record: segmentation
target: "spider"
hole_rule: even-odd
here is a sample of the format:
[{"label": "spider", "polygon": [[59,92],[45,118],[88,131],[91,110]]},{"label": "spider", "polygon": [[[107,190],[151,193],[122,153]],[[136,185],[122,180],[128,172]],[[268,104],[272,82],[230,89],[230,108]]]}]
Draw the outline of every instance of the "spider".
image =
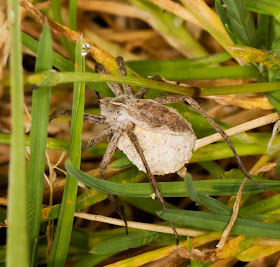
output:
[{"label": "spider", "polygon": [[[149,88],[143,87],[134,95],[130,85],[126,84],[122,84],[122,88],[117,84],[107,83],[115,95],[115,97],[107,97],[100,100],[100,116],[84,114],[84,120],[92,123],[105,124],[106,128],[82,146],[82,152],[95,145],[104,139],[108,139],[109,143],[100,165],[100,177],[107,180],[106,170],[117,147],[124,152],[133,164],[137,166],[139,170],[146,172],[151,185],[163,209],[166,209],[165,203],[157,184],[154,175],[162,175],[180,171],[191,158],[193,149],[196,141],[196,137],[190,124],[177,111],[170,107],[165,106],[164,104],[177,103],[184,103],[188,104],[208,120],[208,121],[225,140],[233,152],[239,166],[247,178],[263,189],[265,189],[251,178],[245,169],[230,139],[211,117],[208,116],[195,100],[188,96],[178,95],[166,96],[153,99],[142,99]],[[124,220],[127,233],[127,225],[125,216],[116,196],[109,195],[109,199],[114,205],[120,217]],[[127,74],[122,57],[118,57],[116,60],[120,75],[126,76]],[[62,111],[55,111],[50,117],[51,120],[61,115],[66,116],[71,116],[71,111],[66,110]],[[108,73],[102,64],[97,64],[96,68],[99,73],[106,74]],[[178,235],[174,224],[170,221],[177,243],[178,245]],[[160,81],[166,82],[163,78],[158,76],[151,78]]]}]

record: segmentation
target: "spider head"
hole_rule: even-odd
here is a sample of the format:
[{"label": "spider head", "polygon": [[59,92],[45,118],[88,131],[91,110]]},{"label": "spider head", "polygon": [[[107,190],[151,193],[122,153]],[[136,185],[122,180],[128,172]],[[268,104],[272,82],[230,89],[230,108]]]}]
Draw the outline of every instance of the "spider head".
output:
[{"label": "spider head", "polygon": [[106,117],[107,120],[116,121],[123,122],[121,121],[127,120],[127,104],[131,98],[125,95],[121,95],[113,98],[108,97],[100,100],[100,114],[105,117]]}]

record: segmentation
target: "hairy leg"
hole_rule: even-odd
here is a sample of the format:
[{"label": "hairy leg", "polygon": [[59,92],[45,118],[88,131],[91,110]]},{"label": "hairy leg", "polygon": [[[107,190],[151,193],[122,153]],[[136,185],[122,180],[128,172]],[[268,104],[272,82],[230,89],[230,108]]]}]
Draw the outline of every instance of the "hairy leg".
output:
[{"label": "hairy leg", "polygon": [[[123,93],[121,89],[118,84],[114,83],[107,83],[107,84],[111,89],[116,96],[124,95],[123,94]],[[107,70],[106,70],[102,64],[98,63],[96,65],[96,69],[98,73],[104,74],[108,74]]]},{"label": "hairy leg", "polygon": [[[115,131],[109,143],[100,165],[100,175],[102,179],[107,180],[106,170],[111,160],[117,146],[118,141],[123,132],[123,129],[119,129]],[[108,194],[108,197],[110,201],[114,206],[117,212],[125,224],[126,233],[128,234],[128,230],[127,221],[122,207],[117,196],[112,195]]]},{"label": "hairy leg", "polygon": [[[158,186],[156,181],[145,158],[143,151],[138,141],[137,137],[133,132],[133,128],[136,126],[132,123],[130,123],[130,124],[126,130],[126,132],[130,140],[134,146],[142,161],[145,167],[149,181],[153,188],[157,197],[161,204],[163,209],[166,210],[166,208],[165,203]],[[177,245],[179,244],[178,235],[177,231],[173,223],[174,222],[169,221],[170,224],[173,230],[176,240]]]},{"label": "hairy leg", "polygon": [[[118,67],[119,74],[123,76],[127,76],[127,72],[125,68],[124,61],[122,57],[117,57],[116,59],[116,63]],[[126,95],[133,96],[132,89],[131,91],[131,86],[128,84],[122,84],[124,90],[124,94]]]},{"label": "hairy leg", "polygon": [[[83,117],[83,121],[85,122],[101,124],[105,124],[105,118],[101,116],[91,115],[93,114],[84,113]],[[49,122],[50,122],[54,119],[60,116],[69,117],[71,117],[72,113],[72,111],[70,110],[55,110],[49,117]]]},{"label": "hairy leg", "polygon": [[229,137],[219,125],[205,112],[195,100],[190,97],[186,96],[179,95],[176,95],[172,96],[161,97],[154,99],[154,100],[162,104],[180,103],[184,103],[184,102],[188,104],[204,117],[221,136],[227,142],[235,157],[239,166],[245,175],[247,179],[251,180],[254,183],[259,187],[264,190],[266,190],[265,188],[250,177],[243,164],[232,143]]},{"label": "hairy leg", "polygon": [[107,139],[112,135],[112,130],[111,128],[107,128],[105,129],[82,145],[82,153],[86,151],[86,150],[102,141],[102,140]]},{"label": "hairy leg", "polygon": [[139,91],[135,94],[135,98],[142,99],[149,89],[150,88],[145,87],[141,87]]}]

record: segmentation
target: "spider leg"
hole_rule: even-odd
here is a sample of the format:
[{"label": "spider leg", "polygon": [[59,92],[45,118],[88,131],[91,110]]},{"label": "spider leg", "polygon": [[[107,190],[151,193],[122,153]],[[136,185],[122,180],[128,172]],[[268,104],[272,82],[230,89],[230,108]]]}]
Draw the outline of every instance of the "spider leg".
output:
[{"label": "spider leg", "polygon": [[[107,83],[107,84],[111,89],[116,96],[124,95],[123,94],[123,93],[121,89],[118,84],[114,83]],[[102,64],[98,63],[96,65],[96,69],[98,73],[104,74],[108,74],[107,70],[106,70]]]},{"label": "spider leg", "polygon": [[[133,133],[133,129],[135,126],[135,124],[131,123],[129,123],[131,124],[127,127],[126,132],[130,140],[134,146],[142,161],[145,167],[149,181],[152,186],[157,197],[161,204],[163,209],[166,210],[166,208],[165,203],[160,191],[157,183],[154,177],[146,160],[142,149],[140,145],[136,135]],[[171,227],[172,227],[176,240],[177,245],[179,244],[178,235],[177,231],[173,223],[174,222],[169,221]]]},{"label": "spider leg", "polygon": [[149,89],[150,88],[145,87],[141,87],[137,93],[135,94],[135,98],[142,99]]},{"label": "spider leg", "polygon": [[[105,118],[101,116],[91,115],[93,114],[84,113],[83,117],[83,121],[85,122],[101,124],[105,124]],[[72,111],[70,110],[55,110],[49,117],[49,122],[50,122],[54,119],[60,116],[71,117],[72,113]]]},{"label": "spider leg", "polygon": [[[117,57],[116,59],[116,63],[118,67],[119,74],[123,76],[127,76],[127,72],[125,67],[123,58],[121,57]],[[124,90],[124,94],[126,95],[133,96],[132,90],[130,85],[128,84],[122,84]]]},{"label": "spider leg", "polygon": [[108,138],[112,133],[112,129],[111,128],[107,128],[105,129],[91,139],[86,142],[82,145],[82,153],[89,149],[91,147],[97,144],[103,140]]},{"label": "spider leg", "polygon": [[154,99],[156,101],[162,104],[180,103],[184,103],[184,102],[188,104],[193,108],[206,119],[211,125],[222,137],[228,144],[234,155],[240,168],[243,172],[245,174],[246,178],[250,180],[254,183],[260,188],[264,190],[266,190],[266,188],[261,185],[253,179],[251,177],[246,170],[229,137],[219,125],[205,112],[195,100],[187,96],[175,95],[173,96],[169,96],[161,97]]},{"label": "spider leg", "polygon": [[[111,160],[117,146],[118,141],[123,132],[123,129],[119,129],[115,131],[112,137],[109,142],[108,146],[101,162],[100,167],[100,175],[103,180],[107,180],[106,170]],[[126,233],[128,234],[128,229],[127,222],[122,206],[120,205],[118,197],[113,195],[108,194],[108,197],[110,201],[114,206],[117,212],[125,224]]]}]

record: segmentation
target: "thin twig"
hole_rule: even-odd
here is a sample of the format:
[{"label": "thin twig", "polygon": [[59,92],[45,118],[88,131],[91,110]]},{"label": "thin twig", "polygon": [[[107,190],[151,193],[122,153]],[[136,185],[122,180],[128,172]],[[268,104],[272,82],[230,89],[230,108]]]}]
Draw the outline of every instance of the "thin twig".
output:
[{"label": "thin twig", "polygon": [[[279,115],[275,112],[275,113],[270,114],[250,121],[231,128],[227,130],[225,130],[225,133],[229,136],[242,132],[250,130],[259,127],[272,123],[278,120],[279,119]],[[204,138],[202,138],[196,141],[196,144],[194,150],[196,150],[202,147],[222,139],[221,135],[218,133],[211,135]]]},{"label": "thin twig", "polygon": [[[172,227],[144,223],[129,221],[127,221],[127,223],[128,227],[137,229],[146,230],[164,233],[173,234],[174,234]],[[116,225],[121,226],[125,226],[124,221],[122,220],[104,216],[91,214],[83,213],[79,213],[75,212],[75,217],[86,219],[91,221],[95,221]],[[199,236],[206,233],[207,232],[202,231],[194,230],[183,228],[176,228],[178,232],[179,235],[188,236]]]},{"label": "thin twig", "polygon": [[245,185],[247,178],[245,178],[242,183],[237,194],[235,203],[234,204],[233,208],[233,212],[229,223],[223,233],[221,238],[219,242],[216,246],[217,248],[222,249],[226,242],[232,228],[237,218],[239,209],[240,201],[241,201],[242,191]]}]

